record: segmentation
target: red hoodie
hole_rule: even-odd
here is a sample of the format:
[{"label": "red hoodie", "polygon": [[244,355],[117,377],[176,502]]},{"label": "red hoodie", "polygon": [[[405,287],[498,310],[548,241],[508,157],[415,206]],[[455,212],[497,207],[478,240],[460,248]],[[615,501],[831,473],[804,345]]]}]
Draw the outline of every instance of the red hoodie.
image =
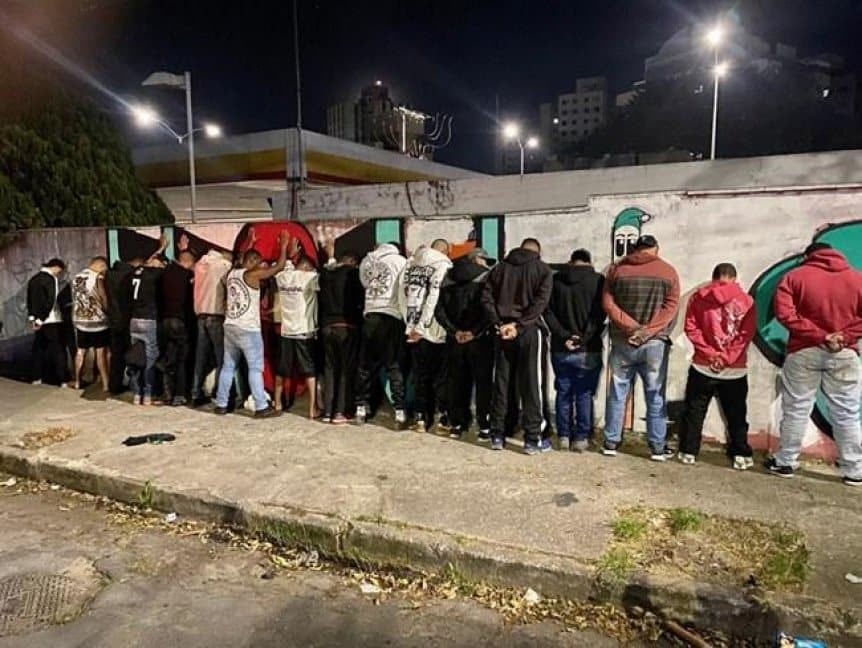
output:
[{"label": "red hoodie", "polygon": [[720,281],[714,281],[697,291],[690,299],[685,317],[685,332],[693,344],[695,351],[693,363],[702,366],[708,366],[715,358],[720,358],[728,368],[746,368],[747,349],[755,334],[756,328],[756,309],[752,298],[735,282]]},{"label": "red hoodie", "polygon": [[787,274],[779,284],[774,300],[774,308],[777,319],[789,330],[788,354],[807,348],[823,345],[828,334],[839,331],[843,334],[844,346],[858,351],[858,342],[862,334],[862,273],[852,268],[841,253],[833,249],[816,250],[806,258],[800,267]]}]

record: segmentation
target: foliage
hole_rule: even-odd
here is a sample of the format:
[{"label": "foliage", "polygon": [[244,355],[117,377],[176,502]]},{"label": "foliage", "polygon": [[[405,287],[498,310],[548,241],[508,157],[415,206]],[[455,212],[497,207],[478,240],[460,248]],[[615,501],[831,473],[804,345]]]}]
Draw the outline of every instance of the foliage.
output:
[{"label": "foliage", "polygon": [[12,237],[15,231],[29,227],[118,226],[161,224],[173,220],[170,211],[154,193],[141,185],[135,176],[130,152],[109,120],[91,104],[62,95],[29,104],[18,112],[4,111],[0,124],[0,236]]}]

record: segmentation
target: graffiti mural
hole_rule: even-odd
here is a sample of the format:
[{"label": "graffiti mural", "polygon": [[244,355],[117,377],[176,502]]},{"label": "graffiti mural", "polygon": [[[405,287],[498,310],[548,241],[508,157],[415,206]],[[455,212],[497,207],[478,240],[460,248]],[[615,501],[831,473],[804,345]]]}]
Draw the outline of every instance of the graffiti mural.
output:
[{"label": "graffiti mural", "polygon": [[[788,332],[776,319],[773,307],[773,300],[777,286],[785,275],[800,264],[803,255],[797,254],[781,260],[770,267],[759,276],[752,285],[750,293],[755,300],[758,312],[758,326],[754,344],[767,360],[776,367],[782,367],[785,357]],[[811,242],[827,243],[844,254],[852,266],[862,270],[862,219],[845,223],[825,225],[815,232]],[[812,414],[812,423],[803,442],[804,450],[821,445],[825,440],[822,435],[832,438],[832,427],[824,396],[818,393],[817,403]],[[778,420],[773,420],[772,427],[777,435]],[[777,418],[779,410],[777,404],[773,408]]]},{"label": "graffiti mural", "polygon": [[643,224],[650,220],[651,216],[642,209],[635,207],[628,207],[620,212],[615,218],[612,228],[611,242],[612,250],[612,260],[616,262],[631,252],[641,233]]}]

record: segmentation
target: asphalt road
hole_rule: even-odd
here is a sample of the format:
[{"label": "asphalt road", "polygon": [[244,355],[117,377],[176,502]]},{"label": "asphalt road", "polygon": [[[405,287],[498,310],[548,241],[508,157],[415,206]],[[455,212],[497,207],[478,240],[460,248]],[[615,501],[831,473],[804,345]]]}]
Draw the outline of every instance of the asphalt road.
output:
[{"label": "asphalt road", "polygon": [[[479,604],[461,600],[429,600],[420,605],[395,595],[376,602],[341,574],[303,569],[275,571],[264,553],[201,540],[196,534],[182,536],[121,521],[95,502],[59,490],[21,491],[20,485],[0,487],[0,648],[132,647],[290,647],[471,646],[588,646],[595,648],[618,645],[618,641],[590,632],[571,632],[552,622],[518,625],[505,624],[500,614]],[[43,623],[53,604],[66,623]]]}]

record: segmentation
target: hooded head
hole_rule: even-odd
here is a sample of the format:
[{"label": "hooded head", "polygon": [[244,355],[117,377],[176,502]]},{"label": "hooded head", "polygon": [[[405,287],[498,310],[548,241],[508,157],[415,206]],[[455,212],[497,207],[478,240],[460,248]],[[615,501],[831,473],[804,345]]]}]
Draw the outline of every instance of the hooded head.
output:
[{"label": "hooded head", "polygon": [[850,268],[849,262],[843,254],[826,243],[813,243],[806,248],[804,255],[804,265],[816,267],[829,272],[839,272],[844,271]]}]

